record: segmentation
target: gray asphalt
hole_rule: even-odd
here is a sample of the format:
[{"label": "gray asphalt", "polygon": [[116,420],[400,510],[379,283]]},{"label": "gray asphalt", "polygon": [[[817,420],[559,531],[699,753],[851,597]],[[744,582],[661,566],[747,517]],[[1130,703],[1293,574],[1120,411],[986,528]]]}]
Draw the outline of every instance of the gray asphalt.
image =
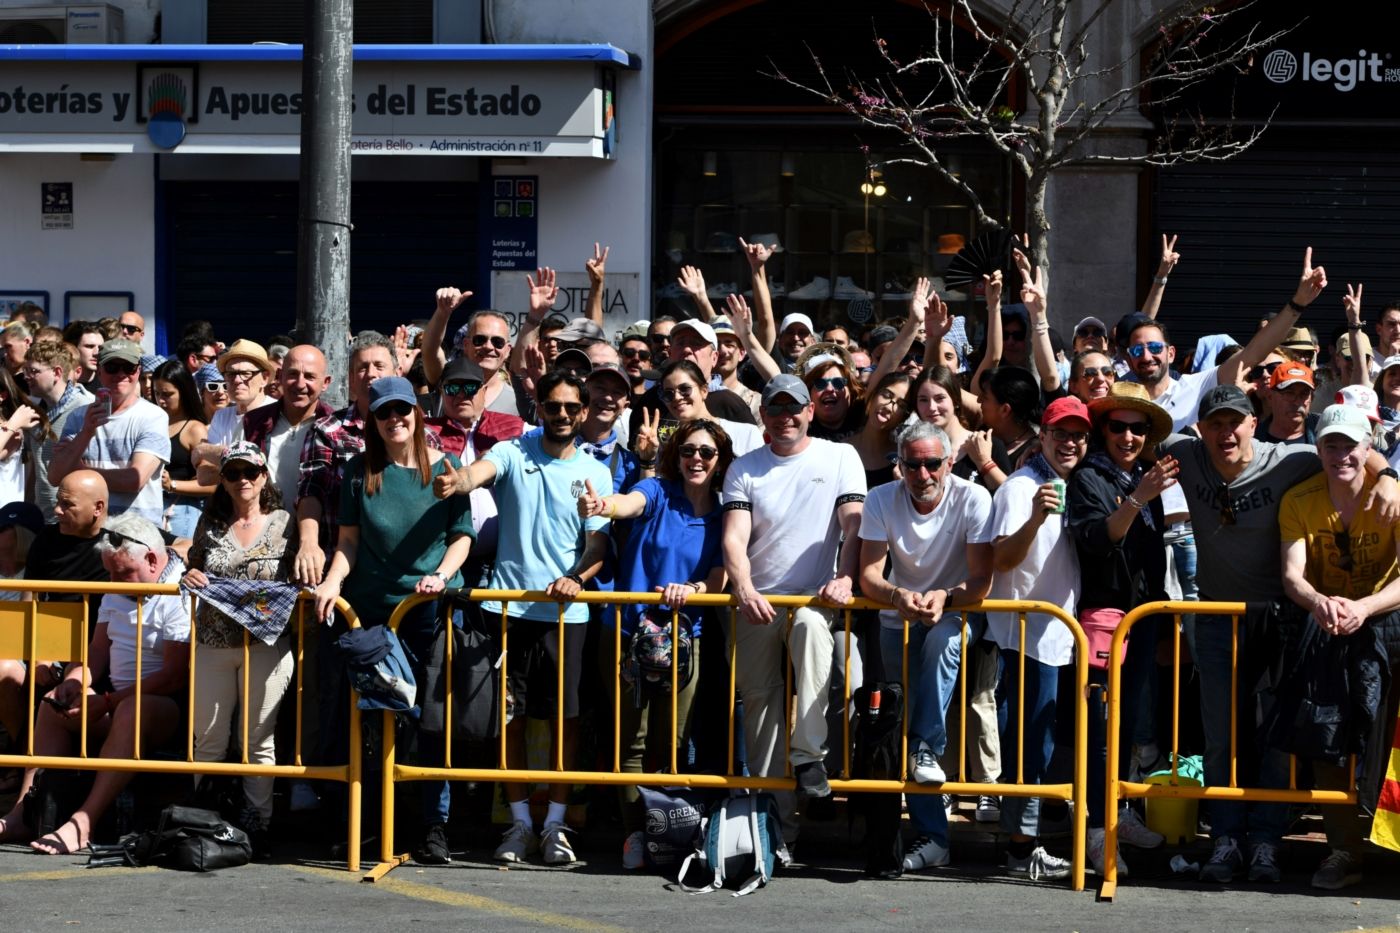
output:
[{"label": "gray asphalt", "polygon": [[1400,927],[1400,855],[1376,852],[1363,885],[1335,894],[1314,893],[1306,887],[1310,872],[1326,851],[1316,838],[1292,838],[1283,850],[1284,883],[1272,886],[1209,887],[1172,878],[1166,863],[1173,850],[1128,854],[1134,875],[1123,882],[1114,903],[1095,902],[1096,879],[1091,874],[1087,891],[1012,880],[995,869],[997,850],[993,837],[963,831],[954,836],[954,867],[884,882],[862,877],[858,849],[842,819],[808,835],[799,854],[807,863],[777,875],[769,887],[739,900],[722,893],[693,897],[679,892],[662,876],[620,870],[614,836],[585,835],[578,841],[583,863],[571,868],[524,867],[504,870],[489,860],[495,829],[469,830],[452,866],[420,868],[409,861],[377,884],[366,884],[334,863],[317,859],[316,847],[284,849],[281,862],[196,875],[158,869],[83,869],[84,857],[39,857],[20,847],[0,845],[0,928],[18,931],[86,929],[112,933],[150,929],[343,931],[405,929],[419,923],[468,929],[663,930],[682,924],[687,933],[725,930],[846,930],[1131,931],[1135,933],[1262,930],[1335,931]]}]

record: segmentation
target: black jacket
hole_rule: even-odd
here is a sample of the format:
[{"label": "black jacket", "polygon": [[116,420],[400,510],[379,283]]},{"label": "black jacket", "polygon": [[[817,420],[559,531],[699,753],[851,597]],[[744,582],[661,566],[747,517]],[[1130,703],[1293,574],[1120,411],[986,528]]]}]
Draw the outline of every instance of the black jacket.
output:
[{"label": "black jacket", "polygon": [[1107,527],[1109,516],[1117,510],[1124,498],[1111,477],[1093,464],[1085,462],[1067,479],[1068,523],[1079,557],[1081,577],[1080,609],[1115,608],[1126,612],[1143,603],[1166,598],[1165,583],[1166,563],[1163,537],[1165,526],[1160,496],[1151,501],[1149,507],[1155,528],[1149,529],[1140,516],[1135,518],[1124,538],[1116,543],[1110,540]]}]

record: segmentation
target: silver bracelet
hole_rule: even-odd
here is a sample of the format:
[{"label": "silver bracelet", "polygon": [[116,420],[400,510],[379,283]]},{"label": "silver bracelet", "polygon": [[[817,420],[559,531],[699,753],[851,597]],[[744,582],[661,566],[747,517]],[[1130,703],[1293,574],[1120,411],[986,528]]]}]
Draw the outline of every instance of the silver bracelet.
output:
[{"label": "silver bracelet", "polygon": [[1138,501],[1131,493],[1126,497],[1126,501],[1137,510],[1141,510],[1146,508],[1145,504]]}]

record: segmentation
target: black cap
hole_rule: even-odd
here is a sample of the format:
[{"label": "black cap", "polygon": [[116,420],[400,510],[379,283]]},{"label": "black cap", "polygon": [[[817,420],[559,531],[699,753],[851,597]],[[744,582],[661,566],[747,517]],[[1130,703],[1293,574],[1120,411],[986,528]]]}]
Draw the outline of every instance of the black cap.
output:
[{"label": "black cap", "polygon": [[1198,421],[1203,421],[1216,412],[1226,410],[1236,412],[1246,416],[1254,415],[1254,409],[1245,392],[1234,384],[1223,384],[1211,388],[1201,400],[1198,410]]},{"label": "black cap", "polygon": [[0,529],[8,528],[14,526],[23,526],[37,535],[44,527],[44,521],[42,513],[38,507],[31,503],[20,501],[13,501],[0,508]]},{"label": "black cap", "polygon": [[464,356],[458,356],[447,365],[442,374],[440,382],[444,383],[461,380],[472,380],[483,384],[486,380],[485,374],[475,362]]}]

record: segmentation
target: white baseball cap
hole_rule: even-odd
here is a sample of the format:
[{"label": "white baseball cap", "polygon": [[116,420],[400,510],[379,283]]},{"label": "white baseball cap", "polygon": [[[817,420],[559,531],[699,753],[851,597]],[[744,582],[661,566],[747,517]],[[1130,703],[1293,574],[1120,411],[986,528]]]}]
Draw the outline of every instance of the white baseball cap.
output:
[{"label": "white baseball cap", "polygon": [[809,332],[815,332],[813,323],[809,316],[803,313],[797,312],[787,314],[782,320],[779,327],[779,334],[783,333],[791,326],[795,324],[801,324],[806,327]]},{"label": "white baseball cap", "polygon": [[1355,442],[1360,442],[1371,434],[1371,427],[1366,415],[1360,408],[1346,404],[1334,404],[1323,410],[1315,437],[1320,441],[1328,435],[1339,434]]}]

